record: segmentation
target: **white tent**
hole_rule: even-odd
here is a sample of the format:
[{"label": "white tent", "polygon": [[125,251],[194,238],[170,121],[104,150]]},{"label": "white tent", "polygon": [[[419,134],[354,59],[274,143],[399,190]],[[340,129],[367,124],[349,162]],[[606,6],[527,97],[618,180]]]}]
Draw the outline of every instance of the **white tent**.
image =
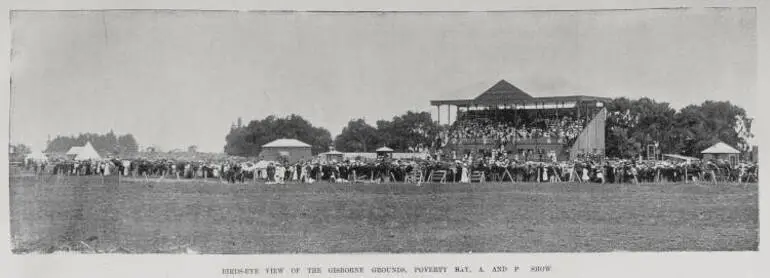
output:
[{"label": "white tent", "polygon": [[79,154],[83,147],[79,146],[74,146],[65,154],[68,155],[75,155]]},{"label": "white tent", "polygon": [[37,161],[45,161],[47,160],[47,156],[41,152],[40,151],[36,151],[26,155],[25,159],[29,160],[30,159]]},{"label": "white tent", "polygon": [[93,147],[90,142],[87,142],[85,146],[83,146],[75,156],[75,160],[97,160],[101,159],[101,157],[98,153]]},{"label": "white tent", "polygon": [[305,143],[298,140],[294,139],[281,138],[270,142],[262,146],[267,148],[274,147],[311,147],[311,145]]},{"label": "white tent", "polygon": [[258,161],[254,166],[254,168],[259,169],[266,169],[267,167],[270,163],[274,163],[274,164],[276,163],[272,161],[260,160],[262,161]]}]

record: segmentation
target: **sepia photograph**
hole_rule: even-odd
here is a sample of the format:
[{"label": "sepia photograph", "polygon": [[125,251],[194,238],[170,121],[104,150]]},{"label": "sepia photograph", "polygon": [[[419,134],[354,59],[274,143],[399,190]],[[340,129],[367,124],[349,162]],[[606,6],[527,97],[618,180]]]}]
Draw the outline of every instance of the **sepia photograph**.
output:
[{"label": "sepia photograph", "polygon": [[643,9],[472,11],[388,11],[70,10],[14,10],[10,12],[9,202],[11,252],[17,256],[56,254],[415,254],[759,251],[758,141],[752,130],[761,111],[757,86],[757,11],[753,6]]}]

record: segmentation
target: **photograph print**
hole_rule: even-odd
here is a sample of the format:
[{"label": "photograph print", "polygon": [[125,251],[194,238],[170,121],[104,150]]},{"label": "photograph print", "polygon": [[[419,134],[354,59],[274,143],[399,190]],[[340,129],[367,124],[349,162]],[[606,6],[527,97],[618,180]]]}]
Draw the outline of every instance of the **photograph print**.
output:
[{"label": "photograph print", "polygon": [[13,254],[297,254],[386,253],[542,253],[758,251],[758,141],[751,132],[758,113],[756,11],[755,7],[609,10],[458,12],[333,12],[153,10],[11,10],[9,179],[11,246]]}]

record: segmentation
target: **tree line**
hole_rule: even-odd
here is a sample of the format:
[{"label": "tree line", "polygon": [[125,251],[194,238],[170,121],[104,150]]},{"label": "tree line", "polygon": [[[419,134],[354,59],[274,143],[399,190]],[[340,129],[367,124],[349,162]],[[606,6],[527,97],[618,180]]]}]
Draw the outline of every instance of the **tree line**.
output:
[{"label": "tree line", "polygon": [[[722,141],[745,152],[750,150],[748,140],[753,137],[751,130],[752,119],[747,116],[745,110],[727,101],[707,101],[699,105],[690,105],[679,110],[672,108],[669,103],[656,101],[649,98],[632,99],[624,98],[617,98],[606,104],[609,114],[606,127],[606,153],[607,157],[628,158],[637,157],[645,153],[647,146],[657,142],[661,153],[671,153],[698,157],[701,151],[717,142]],[[225,152],[230,155],[247,156],[255,156],[259,154],[262,145],[279,138],[294,138],[312,145],[313,154],[326,151],[332,146],[342,152],[372,152],[381,146],[387,146],[398,152],[407,152],[418,146],[430,147],[441,129],[448,126],[441,126],[433,121],[430,113],[408,111],[389,120],[378,120],[372,125],[360,118],[350,120],[338,135],[333,140],[329,131],[321,127],[313,126],[310,122],[298,115],[293,114],[283,118],[270,116],[262,120],[252,121],[247,125],[234,127],[226,137]]]},{"label": "tree line", "polygon": [[[698,105],[690,105],[678,110],[671,107],[669,103],[656,101],[649,98],[632,99],[616,98],[606,104],[609,114],[606,127],[606,153],[607,157],[630,158],[644,154],[648,145],[658,143],[660,153],[671,153],[699,157],[701,151],[721,140],[743,152],[748,152],[751,147],[747,141],[754,136],[751,131],[752,119],[747,116],[744,109],[727,101],[706,101]],[[333,145],[337,150],[347,152],[372,152],[381,146],[387,146],[398,152],[408,152],[419,146],[430,147],[441,129],[446,128],[433,121],[430,113],[408,111],[389,120],[378,120],[372,125],[359,118],[350,120],[334,139],[326,128],[313,126],[308,120],[294,114],[284,117],[269,116],[261,120],[250,121],[246,126],[234,126],[226,137],[225,153],[238,156],[258,156],[262,145],[279,138],[294,138],[311,145],[313,153],[325,152]],[[138,152],[138,144],[132,134],[117,135],[111,131],[105,134],[85,133],[74,136],[58,136],[49,142],[44,152],[64,153],[74,146],[82,146],[89,141],[100,154],[124,156]],[[20,145],[16,146],[23,154],[27,148]]]},{"label": "tree line", "polygon": [[82,146],[89,142],[100,155],[125,156],[138,153],[138,145],[136,140],[132,134],[117,135],[112,131],[105,134],[89,133],[82,133],[76,136],[58,136],[48,142],[47,146],[44,152],[49,153],[65,153],[75,146]]},{"label": "tree line", "polygon": [[667,102],[657,102],[649,98],[643,98],[636,100],[625,98],[616,98],[608,104],[607,108],[609,113],[606,132],[606,154],[610,157],[620,157],[624,158],[635,157],[645,153],[646,146],[657,142],[661,153],[670,153],[698,157],[701,151],[720,141],[732,146],[745,153],[750,150],[749,140],[754,136],[751,130],[752,119],[747,116],[744,109],[727,101],[706,101],[699,105],[689,105],[679,110],[673,109]]}]

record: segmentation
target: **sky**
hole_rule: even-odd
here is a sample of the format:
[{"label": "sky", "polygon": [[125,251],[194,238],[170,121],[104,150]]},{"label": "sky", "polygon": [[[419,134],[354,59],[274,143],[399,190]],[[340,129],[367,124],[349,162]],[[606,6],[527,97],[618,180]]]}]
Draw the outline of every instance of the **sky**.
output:
[{"label": "sky", "polygon": [[758,115],[756,12],[753,8],[683,9],[418,13],[336,13],[201,11],[125,11],[15,12],[11,18],[11,144],[23,143],[42,151],[49,136],[96,132],[132,133],[141,146],[155,145],[165,150],[197,145],[200,151],[222,152],[230,126],[240,116],[245,123],[272,115],[298,114],[337,135],[350,119],[363,118],[371,124],[409,111],[437,111],[428,102],[435,99],[473,98],[503,78],[535,97],[579,94],[607,97],[653,98],[679,108],[709,100],[729,101],[746,109],[750,116]]}]

